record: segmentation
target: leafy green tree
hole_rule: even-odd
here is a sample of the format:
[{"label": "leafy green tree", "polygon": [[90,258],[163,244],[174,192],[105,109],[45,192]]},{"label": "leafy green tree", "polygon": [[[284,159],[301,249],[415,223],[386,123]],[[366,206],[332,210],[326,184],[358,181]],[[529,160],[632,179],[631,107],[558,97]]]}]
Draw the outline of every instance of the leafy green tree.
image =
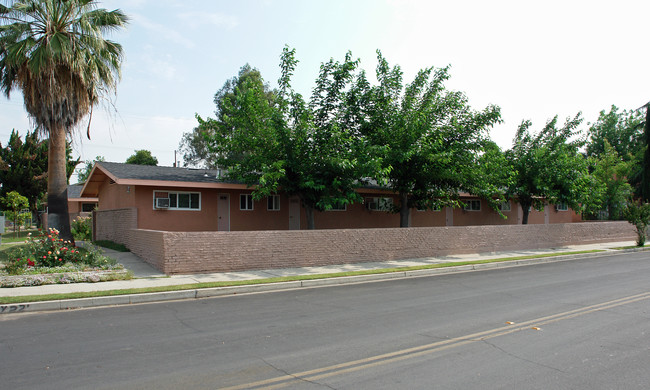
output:
[{"label": "leafy green tree", "polygon": [[49,226],[59,230],[63,239],[72,240],[69,221],[67,197],[66,138],[99,100],[115,89],[120,73],[122,50],[120,45],[104,38],[103,34],[127,25],[127,17],[119,10],[109,11],[97,8],[97,2],[92,0],[20,0],[11,2],[10,6],[0,5],[0,89],[8,96],[13,89],[21,89],[25,107],[35,124],[49,134],[48,183]]},{"label": "leafy green tree", "polygon": [[[229,115],[236,106],[231,107],[227,105],[235,101],[239,95],[245,92],[246,85],[249,84],[257,85],[261,84],[263,88],[263,95],[270,105],[274,104],[276,91],[271,90],[269,84],[264,82],[260,73],[256,68],[252,68],[248,63],[240,69],[238,75],[226,81],[222,87],[216,93],[214,97],[215,108],[215,116],[216,120],[223,123],[227,120],[224,116]],[[217,168],[217,156],[212,152],[207,139],[212,136],[210,128],[204,128],[196,127],[190,132],[184,133],[181,141],[179,145],[179,149],[182,155],[185,166],[192,166],[211,169]],[[202,132],[209,132],[204,134]]]},{"label": "leafy green tree", "polygon": [[623,212],[627,204],[627,200],[631,198],[633,194],[632,186],[628,183],[626,175],[630,170],[631,161],[623,161],[619,156],[615,149],[605,139],[604,144],[604,151],[597,160],[592,157],[593,170],[592,174],[596,180],[600,183],[600,187],[604,188],[603,198],[603,205],[606,209],[607,213],[607,218],[613,220],[620,220],[623,216]]},{"label": "leafy green tree", "polygon": [[612,152],[606,150],[606,142],[614,150],[622,162],[626,162],[627,171],[621,173],[635,189],[637,196],[639,196],[644,153],[646,146],[643,131],[644,118],[641,110],[620,110],[616,106],[612,105],[608,113],[604,110],[600,112],[598,120],[590,126],[588,133],[589,137],[585,149],[588,156],[600,159],[603,155]]},{"label": "leafy green tree", "polygon": [[134,154],[127,158],[126,163],[129,164],[156,166],[157,166],[158,162],[157,158],[153,156],[150,151],[146,150],[136,150]]},{"label": "leafy green tree", "polygon": [[96,162],[104,162],[105,158],[102,156],[95,156],[97,157],[93,160],[89,160],[85,161],[85,166],[79,171],[78,176],[78,182],[81,183],[85,183],[88,178]]},{"label": "leafy green tree", "polygon": [[446,205],[459,206],[459,192],[464,191],[485,197],[492,202],[497,188],[480,175],[477,168],[479,156],[488,140],[488,129],[501,120],[499,107],[491,105],[480,111],[470,109],[467,98],[463,93],[447,90],[444,84],[449,78],[449,68],[427,68],[420,71],[411,84],[403,86],[402,72],[399,66],[391,67],[378,50],[378,62],[376,74],[379,85],[371,86],[363,72],[359,75],[352,90],[359,108],[357,118],[362,122],[360,131],[369,142],[383,151],[383,166],[388,172],[388,186],[399,195],[400,227],[408,227],[410,222],[410,212],[413,207],[432,208]]},{"label": "leafy green tree", "polygon": [[[22,194],[28,199],[30,211],[36,215],[47,189],[47,160],[48,154],[47,143],[39,139],[37,132],[27,132],[23,140],[18,132],[13,130],[10,136],[9,141],[4,148],[0,143],[0,157],[5,163],[5,169],[0,170],[0,181],[2,185],[0,189],[0,196],[4,196],[11,191],[16,191]],[[66,168],[68,180],[79,160],[72,160],[72,151],[68,142],[66,149]]]},{"label": "leafy green tree", "polygon": [[14,232],[16,232],[16,228],[18,228],[18,232],[20,232],[20,227],[23,223],[23,220],[27,217],[28,213],[23,213],[23,210],[27,209],[29,205],[27,198],[21,195],[17,191],[12,191],[8,193],[1,199],[3,204],[5,207],[5,214],[7,218],[13,221],[14,225]]},{"label": "leafy green tree", "polygon": [[249,77],[242,80],[241,86],[218,100],[223,105],[218,108],[218,118],[204,120],[197,115],[199,126],[220,166],[227,168],[227,177],[246,183],[254,188],[253,196],[257,199],[276,193],[280,188],[286,195],[299,197],[306,213],[309,229],[315,229],[314,212],[362,200],[355,189],[359,184],[359,178],[369,177],[378,166],[350,127],[343,125],[347,110],[346,102],[347,90],[357,65],[349,53],[343,62],[330,61],[322,64],[311,104],[307,104],[301,95],[291,88],[291,77],[296,67],[295,51],[284,48],[281,59],[281,76],[279,80],[279,88],[274,98],[270,98],[268,90],[261,77]]},{"label": "leafy green tree", "polygon": [[568,118],[563,127],[557,128],[557,115],[537,134],[530,133],[531,121],[523,121],[517,131],[513,146],[507,153],[509,160],[516,173],[515,180],[508,190],[508,195],[517,199],[523,210],[523,224],[527,224],[530,208],[542,210],[546,203],[563,203],[577,211],[592,212],[600,208],[602,199],[602,189],[588,171],[588,159],[578,151],[585,143],[579,137],[580,133],[578,127],[582,121],[580,113],[573,118]]},{"label": "leafy green tree", "polygon": [[630,223],[634,225],[637,235],[637,246],[642,247],[645,243],[647,235],[647,229],[650,222],[650,204],[639,201],[640,202],[630,202],[624,210],[623,214],[625,219]]}]

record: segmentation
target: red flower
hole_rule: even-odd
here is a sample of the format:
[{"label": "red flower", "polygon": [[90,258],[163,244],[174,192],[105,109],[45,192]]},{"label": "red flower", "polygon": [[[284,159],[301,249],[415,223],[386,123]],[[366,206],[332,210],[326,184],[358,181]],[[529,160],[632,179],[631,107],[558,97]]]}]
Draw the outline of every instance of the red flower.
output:
[{"label": "red flower", "polygon": [[35,263],[29,259],[28,258],[27,263],[29,267],[34,267],[35,265]]},{"label": "red flower", "polygon": [[63,260],[60,258],[57,260],[60,262]]}]

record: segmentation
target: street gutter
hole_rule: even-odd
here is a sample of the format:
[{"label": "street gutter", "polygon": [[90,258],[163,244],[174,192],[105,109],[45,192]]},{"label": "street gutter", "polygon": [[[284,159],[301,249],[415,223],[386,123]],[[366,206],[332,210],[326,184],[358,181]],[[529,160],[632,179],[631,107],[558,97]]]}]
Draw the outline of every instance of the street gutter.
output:
[{"label": "street gutter", "polygon": [[[379,270],[368,270],[370,274],[364,275],[329,277],[281,282],[275,282],[261,283],[252,279],[250,284],[235,286],[182,289],[171,291],[101,296],[20,303],[0,304],[0,314],[30,313],[35,312],[137,304],[157,302],[230,296],[246,294],[292,290],[302,288],[312,288],[330,286],[335,286],[409,278],[429,277],[439,275],[498,269],[583,259],[589,257],[601,257],[630,252],[636,252],[645,250],[645,248],[632,248],[613,251],[607,250],[596,252],[551,256],[514,260],[506,260],[484,263],[415,270],[408,270],[383,273]],[[102,293],[111,294],[110,290]],[[170,290],[176,286],[169,286]]]}]

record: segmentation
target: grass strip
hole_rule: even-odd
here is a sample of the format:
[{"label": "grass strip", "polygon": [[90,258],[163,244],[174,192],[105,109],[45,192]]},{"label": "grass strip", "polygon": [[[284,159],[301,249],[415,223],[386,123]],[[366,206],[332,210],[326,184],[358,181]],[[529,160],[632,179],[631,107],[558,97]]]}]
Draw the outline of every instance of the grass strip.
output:
[{"label": "grass strip", "polygon": [[6,233],[1,234],[2,238],[1,237],[2,244],[14,243],[23,242],[28,238],[30,234],[35,235],[39,234],[38,230],[30,229],[28,230],[22,230],[19,232]]},{"label": "grass strip", "polygon": [[125,245],[113,242],[114,241],[104,240],[98,240],[91,242],[95,245],[120,252],[130,252],[130,251]]},{"label": "grass strip", "polygon": [[604,252],[604,250],[586,250],[582,251],[564,252],[480,260],[421,265],[417,266],[401,267],[322,274],[308,275],[302,275],[235,281],[210,282],[142,288],[124,289],[100,291],[37,295],[10,297],[0,297],[0,304],[7,304],[37,302],[46,301],[97,297],[175,291],[209,288],[264,284],[320,279],[336,278],[350,276],[371,275],[422,270],[499,262],[503,262],[570,255]]}]

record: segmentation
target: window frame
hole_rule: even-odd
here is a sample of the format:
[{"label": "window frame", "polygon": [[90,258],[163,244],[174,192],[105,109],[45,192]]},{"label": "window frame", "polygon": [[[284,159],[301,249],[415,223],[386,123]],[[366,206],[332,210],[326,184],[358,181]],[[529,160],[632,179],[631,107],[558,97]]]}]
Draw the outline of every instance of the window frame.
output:
[{"label": "window frame", "polygon": [[[363,199],[366,206],[366,209],[370,211],[381,211],[386,212],[391,211],[392,206],[394,205],[394,199],[391,197],[367,197]],[[372,203],[377,203],[377,208],[371,208],[370,205]]]},{"label": "window frame", "polygon": [[[153,190],[153,210],[166,210],[189,211],[201,211],[202,207],[202,193],[195,191],[180,191],[158,190]],[[156,208],[156,199],[160,198],[166,198],[170,200],[170,206],[166,208]],[[188,203],[189,207],[178,207],[180,195],[188,195]],[[192,195],[198,195],[198,200],[197,198],[198,203],[197,207],[192,207],[193,204],[192,200]],[[175,195],[175,206],[172,206],[171,194]],[[167,196],[155,196],[158,194],[167,194]]]},{"label": "window frame", "polygon": [[[242,211],[253,211],[254,209],[254,201],[251,193],[246,194],[242,193],[239,198],[239,210]],[[242,208],[242,201],[246,196],[246,208]],[[250,208],[247,207],[250,206]]]},{"label": "window frame", "polygon": [[336,208],[338,207],[334,205],[333,204],[331,208],[326,211],[330,212],[328,211],[336,212],[347,211],[347,204],[343,204],[343,205],[342,209],[341,207]]},{"label": "window frame", "polygon": [[[464,211],[472,211],[474,212],[481,211],[481,200],[479,199],[469,199],[469,200],[464,201],[465,205],[463,208]],[[474,204],[475,205],[478,204],[478,208],[474,208]]]},{"label": "window frame", "polygon": [[[280,195],[275,194],[277,195],[269,195],[267,198],[267,211],[280,211],[281,209],[281,205],[280,201],[281,201]],[[240,201],[240,207],[241,205],[241,199]]]},{"label": "window frame", "polygon": [[[508,212],[512,211],[512,206],[510,200],[504,200],[506,201],[502,201],[499,206],[499,210],[503,212]],[[505,206],[507,203],[507,208],[504,208],[504,204]]]},{"label": "window frame", "polygon": [[[97,203],[83,202],[85,203],[81,203],[81,212],[90,212],[94,211],[97,207]],[[86,206],[91,206],[91,209],[89,210],[88,211]]]},{"label": "window frame", "polygon": [[564,202],[560,202],[555,205],[556,210],[559,211],[568,211],[569,208],[568,207],[567,203]]}]

